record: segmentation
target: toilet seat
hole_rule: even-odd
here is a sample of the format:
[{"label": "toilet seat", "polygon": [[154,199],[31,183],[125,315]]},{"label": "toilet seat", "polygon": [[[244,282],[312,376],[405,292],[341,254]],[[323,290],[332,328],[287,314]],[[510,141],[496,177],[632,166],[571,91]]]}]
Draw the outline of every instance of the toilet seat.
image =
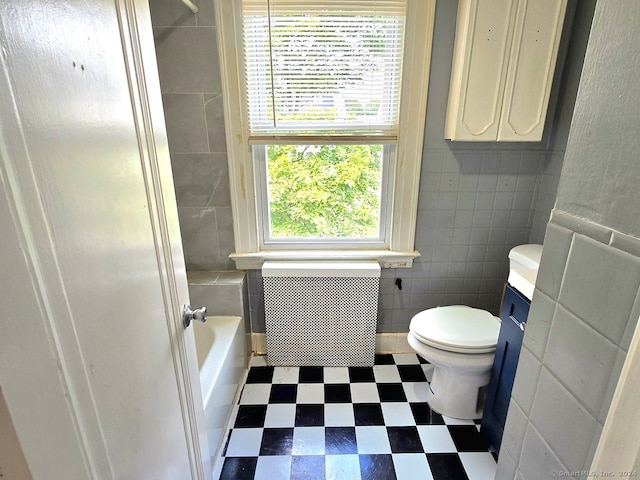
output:
[{"label": "toilet seat", "polygon": [[451,306],[433,308],[420,312],[413,317],[410,324],[410,331],[418,340],[432,347],[451,352],[470,354],[489,353],[495,351],[501,321],[486,311],[465,306],[455,305]]}]

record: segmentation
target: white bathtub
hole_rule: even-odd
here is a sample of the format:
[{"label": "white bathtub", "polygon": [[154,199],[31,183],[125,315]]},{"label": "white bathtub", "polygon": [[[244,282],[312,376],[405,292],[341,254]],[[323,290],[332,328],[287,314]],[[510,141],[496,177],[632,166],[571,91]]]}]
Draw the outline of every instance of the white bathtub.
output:
[{"label": "white bathtub", "polygon": [[246,369],[246,357],[244,324],[241,317],[225,316],[210,316],[205,324],[194,322],[196,345],[200,374],[202,393],[212,466],[218,457],[219,450],[222,446],[227,423],[230,417],[238,390],[241,385]]}]

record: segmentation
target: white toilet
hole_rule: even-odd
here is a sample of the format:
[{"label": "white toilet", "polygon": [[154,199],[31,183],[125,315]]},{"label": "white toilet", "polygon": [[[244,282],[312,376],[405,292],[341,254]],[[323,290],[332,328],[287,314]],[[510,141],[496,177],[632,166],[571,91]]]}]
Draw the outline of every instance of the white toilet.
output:
[{"label": "white toilet", "polygon": [[489,382],[500,325],[500,320],[486,311],[465,306],[455,305],[429,309],[416,314],[411,320],[408,341],[417,354],[435,366],[427,395],[427,402],[433,410],[446,416],[463,419],[481,418],[484,399],[483,389]]},{"label": "white toilet", "polygon": [[[427,402],[434,411],[450,417],[462,419],[481,419],[486,387],[488,385],[500,328],[500,319],[483,310],[459,305],[432,308],[418,313],[412,318],[408,335],[408,342],[418,355],[434,365],[433,374],[427,394]],[[509,255],[510,261],[510,270],[537,269],[540,259],[541,245],[521,245],[512,249]]]}]

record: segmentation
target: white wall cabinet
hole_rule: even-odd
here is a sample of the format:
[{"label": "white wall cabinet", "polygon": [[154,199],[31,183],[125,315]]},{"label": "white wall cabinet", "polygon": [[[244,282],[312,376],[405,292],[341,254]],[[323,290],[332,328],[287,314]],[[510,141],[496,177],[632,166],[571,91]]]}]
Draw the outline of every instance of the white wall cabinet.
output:
[{"label": "white wall cabinet", "polygon": [[458,141],[540,141],[542,137],[567,4],[567,0],[460,0],[459,4],[453,62],[445,131],[445,138]]}]

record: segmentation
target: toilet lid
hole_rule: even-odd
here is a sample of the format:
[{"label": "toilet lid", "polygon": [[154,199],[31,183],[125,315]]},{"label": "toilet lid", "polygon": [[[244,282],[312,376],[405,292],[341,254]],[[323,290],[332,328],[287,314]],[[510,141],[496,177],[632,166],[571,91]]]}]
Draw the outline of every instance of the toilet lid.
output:
[{"label": "toilet lid", "polygon": [[486,311],[465,306],[447,306],[428,309],[417,314],[412,319],[410,325],[411,332],[423,342],[438,348],[455,352],[482,353],[494,351],[498,337],[500,325],[500,320]]}]

